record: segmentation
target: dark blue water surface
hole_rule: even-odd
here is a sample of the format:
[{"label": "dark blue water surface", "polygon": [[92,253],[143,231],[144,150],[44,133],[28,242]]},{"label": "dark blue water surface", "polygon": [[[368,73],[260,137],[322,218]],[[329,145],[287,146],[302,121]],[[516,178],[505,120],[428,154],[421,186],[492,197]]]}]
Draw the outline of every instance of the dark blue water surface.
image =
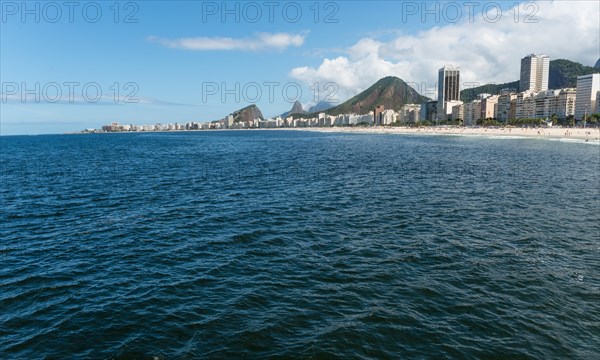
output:
[{"label": "dark blue water surface", "polygon": [[0,278],[0,359],[43,359],[350,358],[449,359],[599,359],[600,348],[600,146],[533,139],[497,139],[468,137],[377,135],[283,131],[224,132],[1,137]]}]

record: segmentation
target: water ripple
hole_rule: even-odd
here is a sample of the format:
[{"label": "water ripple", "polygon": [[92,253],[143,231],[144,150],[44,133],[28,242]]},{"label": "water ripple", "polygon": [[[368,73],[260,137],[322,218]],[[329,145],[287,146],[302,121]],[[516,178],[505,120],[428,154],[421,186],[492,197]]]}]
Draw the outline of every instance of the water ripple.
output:
[{"label": "water ripple", "polygon": [[600,232],[599,149],[576,143],[449,137],[427,137],[258,131],[168,134],[2,137],[0,206],[0,352],[5,359],[70,358],[115,359],[292,358],[501,358],[594,359],[600,357],[600,269],[598,240]]}]

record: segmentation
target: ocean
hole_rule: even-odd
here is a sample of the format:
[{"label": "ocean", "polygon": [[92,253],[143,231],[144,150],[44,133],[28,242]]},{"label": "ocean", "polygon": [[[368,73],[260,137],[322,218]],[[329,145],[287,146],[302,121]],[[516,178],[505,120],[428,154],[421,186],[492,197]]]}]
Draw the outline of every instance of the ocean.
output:
[{"label": "ocean", "polygon": [[24,136],[0,137],[0,359],[211,359],[215,358],[374,359],[599,359],[600,345],[600,145],[546,140],[448,136],[329,133],[294,131],[216,131],[205,132]]}]

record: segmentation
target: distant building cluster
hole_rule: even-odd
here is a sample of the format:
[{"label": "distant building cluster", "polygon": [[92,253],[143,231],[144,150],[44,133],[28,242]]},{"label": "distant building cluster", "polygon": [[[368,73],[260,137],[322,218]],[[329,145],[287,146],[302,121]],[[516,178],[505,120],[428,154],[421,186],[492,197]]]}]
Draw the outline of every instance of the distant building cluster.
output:
[{"label": "distant building cluster", "polygon": [[391,109],[385,109],[384,106],[378,106],[369,114],[353,114],[329,115],[325,113],[320,113],[316,116],[307,118],[296,118],[289,116],[285,118],[279,117],[268,119],[257,119],[245,121],[234,122],[231,115],[221,120],[215,122],[204,124],[210,129],[250,129],[273,128],[293,128],[316,127],[353,126],[382,126],[395,124],[402,125],[407,125],[420,122],[420,111],[421,105],[417,104],[405,104],[398,113]]},{"label": "distant building cluster", "polygon": [[[257,118],[252,120],[234,122],[234,117],[230,115],[218,121],[200,123],[196,122],[191,122],[184,124],[178,124],[132,125],[123,125],[116,123],[102,126],[102,132],[133,132],[156,131],[183,131],[229,129],[252,129],[285,128],[323,127],[346,126],[382,126],[395,124],[400,125],[410,125],[420,122],[421,104],[407,104],[402,106],[399,112],[379,106],[370,114],[353,114],[331,115],[321,113],[314,117],[306,118],[295,118],[291,116],[284,118],[279,116],[274,118],[266,119]],[[95,132],[92,128],[85,132]]]},{"label": "distant building cluster", "polygon": [[160,124],[148,125],[122,125],[114,122],[110,124],[102,126],[102,132],[133,132],[156,131],[179,131],[190,130],[187,123],[186,125],[176,123],[174,124],[168,124],[164,125]]},{"label": "distant building cluster", "polygon": [[[376,106],[370,114],[352,114],[330,115],[324,113],[308,118],[290,116],[285,118],[279,117],[264,119],[257,118],[252,120],[236,121],[232,114],[221,120],[203,123],[191,122],[185,124],[123,125],[113,123],[102,127],[102,132],[182,131],[218,129],[246,129],[361,126],[411,125],[426,121],[433,123],[449,121],[467,126],[475,126],[482,120],[491,119],[504,123],[517,119],[566,119],[583,120],[587,115],[600,113],[600,73],[581,76],[577,78],[576,88],[567,88],[554,90],[548,89],[550,58],[545,55],[530,54],[521,59],[519,89],[502,89],[498,95],[480,94],[472,101],[464,103],[460,100],[460,67],[448,65],[441,68],[438,73],[438,99],[419,104],[404,104],[399,111],[385,109],[383,105]],[[94,132],[98,130],[89,129],[85,132]]]},{"label": "distant building cluster", "polygon": [[473,101],[466,103],[460,101],[459,81],[460,77],[460,68],[451,66],[445,66],[439,70],[438,85],[438,101],[431,101],[423,105],[421,118],[431,121],[462,121],[464,126],[473,126],[483,119],[493,119],[505,123],[513,119],[548,119],[554,117],[563,120],[571,117],[575,120],[582,120],[588,115],[595,113],[600,113],[600,73],[581,76],[577,78],[576,88],[567,88],[555,90],[548,90],[550,60],[548,56],[532,54],[521,59],[521,67],[519,89],[503,89],[498,95],[480,94]]},{"label": "distant building cluster", "polygon": [[503,90],[501,95],[480,94],[476,99],[470,102],[457,104],[452,107],[450,120],[462,120],[464,126],[474,126],[479,120],[486,119],[495,119],[506,124],[510,119],[546,119],[555,116],[559,119],[565,119],[575,114],[576,98],[576,88],[568,88],[559,90],[548,90],[536,93],[530,90],[523,92],[517,93],[510,89]]}]

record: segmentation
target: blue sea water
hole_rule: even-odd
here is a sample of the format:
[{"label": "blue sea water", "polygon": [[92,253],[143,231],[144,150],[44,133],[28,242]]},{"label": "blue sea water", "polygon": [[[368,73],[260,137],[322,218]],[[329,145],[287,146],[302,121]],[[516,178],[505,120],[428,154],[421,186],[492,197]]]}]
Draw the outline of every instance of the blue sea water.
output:
[{"label": "blue sea water", "polygon": [[327,133],[290,131],[207,132],[0,137],[0,359],[190,359],[235,358],[448,359],[600,359],[600,146],[532,139]]}]

